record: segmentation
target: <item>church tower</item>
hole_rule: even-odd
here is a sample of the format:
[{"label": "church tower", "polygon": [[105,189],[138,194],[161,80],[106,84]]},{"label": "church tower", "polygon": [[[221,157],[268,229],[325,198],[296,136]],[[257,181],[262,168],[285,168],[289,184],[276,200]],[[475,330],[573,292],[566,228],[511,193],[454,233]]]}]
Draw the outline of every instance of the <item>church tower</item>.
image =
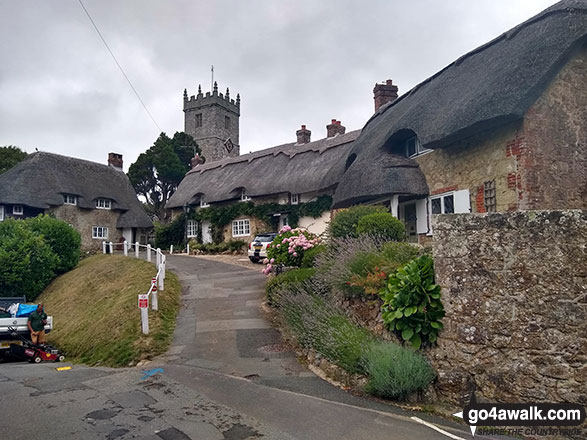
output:
[{"label": "church tower", "polygon": [[193,137],[200,147],[207,162],[218,160],[227,157],[239,156],[239,128],[240,106],[240,95],[237,94],[236,101],[230,98],[228,87],[225,94],[219,93],[217,83],[214,83],[212,92],[202,93],[201,86],[198,87],[198,94],[188,98],[187,89],[184,90],[183,109],[185,116],[185,132]]}]

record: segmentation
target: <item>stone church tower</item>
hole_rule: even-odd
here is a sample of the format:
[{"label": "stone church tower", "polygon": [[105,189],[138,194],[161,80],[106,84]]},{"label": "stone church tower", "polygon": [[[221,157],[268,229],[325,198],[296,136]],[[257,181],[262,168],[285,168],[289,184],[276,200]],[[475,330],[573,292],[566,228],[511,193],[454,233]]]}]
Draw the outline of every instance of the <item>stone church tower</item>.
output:
[{"label": "stone church tower", "polygon": [[212,93],[208,92],[204,95],[201,90],[201,86],[198,87],[198,95],[189,97],[185,89],[183,99],[185,118],[185,132],[194,138],[202,150],[202,154],[207,162],[218,160],[227,157],[239,156],[239,133],[240,97],[237,93],[236,101],[230,98],[229,89],[226,90],[226,94],[218,93],[218,87],[215,81]]}]

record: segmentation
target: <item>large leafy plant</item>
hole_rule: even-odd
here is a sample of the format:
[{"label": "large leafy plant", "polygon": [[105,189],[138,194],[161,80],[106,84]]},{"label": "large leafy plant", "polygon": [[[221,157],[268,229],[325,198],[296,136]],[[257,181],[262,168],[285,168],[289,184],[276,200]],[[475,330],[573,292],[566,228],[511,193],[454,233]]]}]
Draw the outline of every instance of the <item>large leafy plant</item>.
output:
[{"label": "large leafy plant", "polygon": [[441,299],[440,285],[435,284],[433,260],[430,256],[424,255],[411,261],[389,276],[387,286],[381,291],[381,297],[384,303],[382,307],[382,317],[384,322],[390,330],[399,332],[403,340],[409,341],[416,350],[423,344],[431,344],[437,340],[439,331],[444,327],[441,321],[445,314]]}]

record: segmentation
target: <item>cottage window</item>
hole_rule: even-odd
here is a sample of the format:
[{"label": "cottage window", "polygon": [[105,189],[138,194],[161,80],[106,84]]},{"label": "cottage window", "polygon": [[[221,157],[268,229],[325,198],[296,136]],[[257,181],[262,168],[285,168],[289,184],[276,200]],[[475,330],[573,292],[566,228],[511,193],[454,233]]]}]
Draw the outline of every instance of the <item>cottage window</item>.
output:
[{"label": "cottage window", "polygon": [[252,199],[246,194],[246,190],[243,189],[241,192],[241,201],[249,201]]},{"label": "cottage window", "polygon": [[13,215],[23,215],[24,210],[23,209],[23,205],[13,205]]},{"label": "cottage window", "polygon": [[111,201],[110,199],[100,198],[98,199],[96,199],[96,208],[101,209],[107,209],[107,210],[111,209]]},{"label": "cottage window", "polygon": [[77,197],[74,195],[68,194],[64,194],[63,196],[64,200],[64,204],[73,205],[77,205]]},{"label": "cottage window", "polygon": [[299,194],[291,194],[291,204],[293,205],[297,205],[299,202]]},{"label": "cottage window", "polygon": [[203,114],[199,113],[195,115],[195,128],[199,128],[202,127],[202,115]]},{"label": "cottage window", "polygon": [[249,236],[250,234],[250,223],[249,219],[245,219],[241,220],[234,220],[232,223],[232,233],[233,237],[245,236]]},{"label": "cottage window", "polygon": [[449,214],[455,212],[454,203],[454,195],[452,194],[431,198],[431,210],[432,214]]},{"label": "cottage window", "polygon": [[210,206],[210,205],[206,200],[204,196],[201,196],[200,201],[200,207],[202,208],[206,208]]},{"label": "cottage window", "polygon": [[414,157],[430,151],[430,149],[423,148],[417,136],[413,136],[413,137],[406,139],[404,142],[405,155],[408,157]]},{"label": "cottage window", "polygon": [[94,226],[92,229],[92,238],[95,239],[107,239],[108,237],[108,228],[106,227],[98,226]]},{"label": "cottage window", "polygon": [[196,220],[187,220],[187,237],[189,238],[193,238],[197,237],[198,228],[198,224]]},{"label": "cottage window", "polygon": [[496,193],[495,180],[491,180],[493,181],[488,181],[484,183],[484,203],[486,212],[496,212]]},{"label": "cottage window", "polygon": [[5,210],[4,206],[0,205],[0,221],[4,221],[5,214]]}]

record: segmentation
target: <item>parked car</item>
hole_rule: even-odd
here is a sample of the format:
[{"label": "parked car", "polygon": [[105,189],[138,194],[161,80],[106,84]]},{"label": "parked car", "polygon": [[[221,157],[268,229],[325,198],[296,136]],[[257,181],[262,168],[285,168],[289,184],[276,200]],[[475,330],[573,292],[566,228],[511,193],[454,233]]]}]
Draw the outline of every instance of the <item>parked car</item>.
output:
[{"label": "parked car", "polygon": [[249,258],[253,263],[257,263],[263,259],[267,257],[267,247],[274,239],[277,235],[277,233],[258,234],[253,241],[249,244],[248,253]]}]

